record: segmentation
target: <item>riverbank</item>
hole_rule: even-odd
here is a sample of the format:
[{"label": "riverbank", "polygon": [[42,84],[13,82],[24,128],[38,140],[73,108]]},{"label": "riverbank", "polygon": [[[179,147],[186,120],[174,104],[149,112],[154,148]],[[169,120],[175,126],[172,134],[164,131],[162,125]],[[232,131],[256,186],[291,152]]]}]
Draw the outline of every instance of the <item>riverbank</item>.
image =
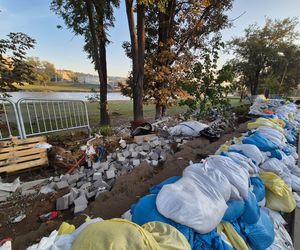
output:
[{"label": "riverbank", "polygon": [[86,84],[70,82],[50,82],[45,85],[29,84],[27,84],[23,86],[17,86],[20,90],[24,91],[41,92],[91,92],[92,89],[99,90],[99,85],[95,84]]}]

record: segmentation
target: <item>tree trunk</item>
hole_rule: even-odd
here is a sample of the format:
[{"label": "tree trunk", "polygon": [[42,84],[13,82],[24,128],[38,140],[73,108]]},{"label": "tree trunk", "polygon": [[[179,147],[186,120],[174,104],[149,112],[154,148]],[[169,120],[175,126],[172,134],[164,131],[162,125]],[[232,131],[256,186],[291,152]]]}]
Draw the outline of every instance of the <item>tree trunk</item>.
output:
[{"label": "tree trunk", "polygon": [[160,104],[156,103],[155,108],[155,120],[157,120],[161,118],[161,108]]},{"label": "tree trunk", "polygon": [[[108,112],[107,97],[107,69],[106,58],[105,37],[101,39],[101,42],[97,37],[96,28],[95,26],[93,12],[93,6],[91,0],[85,0],[88,15],[89,23],[89,27],[92,39],[93,53],[94,54],[93,58],[95,63],[95,67],[98,73],[100,84],[100,125],[109,125],[110,123]],[[97,21],[102,22],[102,29],[104,28],[103,18]],[[103,35],[106,33],[102,30]]]},{"label": "tree trunk", "polygon": [[100,124],[103,125],[110,125],[110,119],[108,110],[107,93],[107,71],[106,52],[106,42],[102,40],[101,39],[99,48],[100,54],[100,59],[99,57],[101,69],[102,71],[102,75],[103,79],[101,79],[100,84],[100,118],[101,116]]},{"label": "tree trunk", "polygon": [[259,83],[260,69],[257,69],[256,71],[254,80],[253,85],[251,89],[251,95],[257,95],[257,92]]},{"label": "tree trunk", "polygon": [[134,120],[139,121],[143,121],[144,118],[143,113],[143,94],[144,75],[145,53],[145,5],[143,4],[138,4],[137,9],[137,25],[138,47],[138,57],[137,59],[138,63],[138,67],[137,82],[135,86],[134,92],[136,93],[136,99],[134,103]]},{"label": "tree trunk", "polygon": [[[143,91],[144,69],[144,51],[142,51],[142,46],[140,49],[140,44],[145,38],[143,33],[137,37],[136,27],[135,26],[134,11],[133,0],[125,0],[126,6],[126,11],[128,23],[131,42],[132,64],[132,70],[133,80],[132,84],[133,102],[133,115],[134,115],[133,119],[136,121],[143,120]],[[140,5],[138,5],[138,26],[143,25],[143,27],[138,27],[138,32],[143,32],[144,28],[144,5],[142,11]],[[143,47],[145,48],[145,39]],[[139,60],[143,60],[140,63]]]}]

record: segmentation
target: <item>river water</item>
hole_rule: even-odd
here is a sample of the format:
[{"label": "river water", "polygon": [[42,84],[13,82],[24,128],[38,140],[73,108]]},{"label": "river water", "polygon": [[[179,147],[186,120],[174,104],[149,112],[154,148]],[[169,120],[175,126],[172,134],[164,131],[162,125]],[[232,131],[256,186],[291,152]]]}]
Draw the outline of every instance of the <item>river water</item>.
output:
[{"label": "river water", "polygon": [[[13,101],[16,102],[20,99],[23,98],[33,98],[52,99],[75,100],[80,100],[87,101],[88,97],[93,95],[93,93],[91,92],[37,92],[23,91],[20,91],[16,92],[11,92],[7,93],[12,97],[8,97]],[[111,93],[108,93],[107,97],[109,101],[116,100],[129,100],[131,99],[125,96],[124,96],[119,92],[115,92]]]}]

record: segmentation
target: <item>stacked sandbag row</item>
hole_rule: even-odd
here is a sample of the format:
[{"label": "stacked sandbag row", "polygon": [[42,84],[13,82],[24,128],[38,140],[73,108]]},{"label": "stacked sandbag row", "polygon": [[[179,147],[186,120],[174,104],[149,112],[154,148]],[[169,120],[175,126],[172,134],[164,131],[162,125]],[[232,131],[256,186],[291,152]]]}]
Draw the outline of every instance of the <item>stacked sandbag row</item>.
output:
[{"label": "stacked sandbag row", "polygon": [[[192,249],[251,249],[256,250],[273,249],[293,249],[293,245],[290,237],[285,228],[285,222],[280,213],[288,213],[294,210],[296,206],[292,191],[300,191],[300,170],[296,164],[298,156],[295,145],[297,129],[299,125],[300,117],[295,106],[291,104],[287,104],[281,100],[269,101],[265,100],[262,110],[267,111],[262,113],[260,118],[248,124],[248,132],[222,145],[215,155],[209,157],[199,163],[188,166],[183,172],[182,176],[172,177],[150,189],[150,194],[140,199],[131,209],[132,221],[140,225],[153,221],[160,221],[171,225],[176,228],[186,237]],[[255,103],[256,109],[260,106]]]}]

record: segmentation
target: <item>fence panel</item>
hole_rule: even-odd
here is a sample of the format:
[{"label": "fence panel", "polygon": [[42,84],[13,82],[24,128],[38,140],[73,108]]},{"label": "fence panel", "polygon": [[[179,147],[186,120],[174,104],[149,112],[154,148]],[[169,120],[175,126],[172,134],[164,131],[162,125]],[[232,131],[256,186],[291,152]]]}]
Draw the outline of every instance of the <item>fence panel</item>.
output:
[{"label": "fence panel", "polygon": [[8,99],[6,98],[0,98],[0,141],[9,139],[12,137],[22,137],[22,132],[18,115],[16,107],[14,103]]},{"label": "fence panel", "polygon": [[39,135],[68,130],[77,129],[87,129],[89,135],[90,137],[90,128],[88,114],[86,104],[84,101],[74,100],[45,99],[27,98],[22,98],[17,102],[17,106],[19,114],[20,122],[24,138],[31,136]]}]

